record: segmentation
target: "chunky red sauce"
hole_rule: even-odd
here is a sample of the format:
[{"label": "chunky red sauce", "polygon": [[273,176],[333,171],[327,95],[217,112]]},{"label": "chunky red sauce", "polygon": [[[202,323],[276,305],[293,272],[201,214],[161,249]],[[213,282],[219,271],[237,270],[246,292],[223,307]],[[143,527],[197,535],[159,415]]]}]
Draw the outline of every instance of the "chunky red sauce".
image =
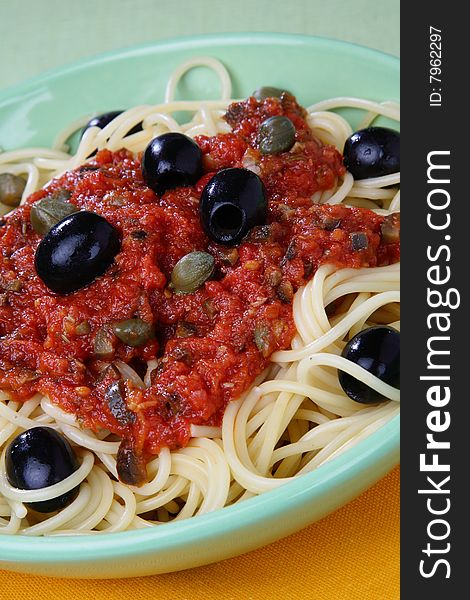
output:
[{"label": "chunky red sauce", "polygon": [[[325,261],[344,268],[385,265],[399,260],[399,244],[382,236],[384,218],[364,209],[312,204],[311,197],[315,192],[332,188],[344,172],[340,153],[312,138],[303,111],[290,96],[258,102],[252,98],[231,106],[225,116],[234,133],[196,139],[204,154],[205,174],[195,186],[176,189],[159,197],[143,183],[139,159],[126,152],[101,151],[86,165],[55,180],[44,190],[36,192],[0,226],[0,387],[21,401],[40,391],[64,409],[75,414],[83,426],[96,430],[105,428],[123,438],[119,460],[121,479],[137,482],[146,459],[164,445],[174,449],[188,444],[191,424],[219,424],[227,402],[240,395],[267,364],[273,351],[288,348],[295,332],[292,311],[292,296]],[[122,249],[105,275],[72,295],[60,296],[49,291],[35,273],[34,257],[40,238],[28,222],[31,204],[61,188],[71,192],[70,202],[81,208],[100,213],[122,233]],[[199,223],[198,202],[203,187],[217,169],[249,165],[261,175],[269,195],[269,224],[255,228],[237,248],[224,248],[208,241]],[[194,250],[206,250],[217,259],[214,278],[193,294],[177,295],[168,287],[172,268],[181,257]],[[157,336],[142,347],[133,348],[112,337],[113,353],[103,361],[94,355],[94,340],[99,330],[110,331],[111,323],[136,316],[154,325]],[[257,128],[265,118],[280,114],[288,116],[296,126],[296,144],[289,153],[262,157],[257,150]],[[109,389],[121,375],[111,366],[117,358],[142,373],[147,360],[158,358],[149,388],[142,390],[127,382],[122,388],[128,412],[111,410]],[[368,247],[355,250],[354,237],[361,231]]]}]

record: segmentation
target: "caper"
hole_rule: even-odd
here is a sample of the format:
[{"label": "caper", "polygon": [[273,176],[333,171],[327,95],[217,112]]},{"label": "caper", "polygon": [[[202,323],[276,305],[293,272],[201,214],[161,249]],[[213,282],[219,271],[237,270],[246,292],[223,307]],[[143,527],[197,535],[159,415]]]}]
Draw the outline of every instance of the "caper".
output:
[{"label": "caper", "polygon": [[363,250],[368,248],[368,238],[365,232],[354,232],[350,234],[350,237],[352,249],[356,251]]},{"label": "caper", "polygon": [[215,261],[212,255],[205,252],[196,251],[188,254],[183,257],[178,261],[173,270],[171,276],[171,283],[176,292],[181,293],[190,293],[194,292],[202,286],[206,280],[212,276],[214,269]]},{"label": "caper", "polygon": [[265,358],[269,357],[270,352],[271,336],[271,332],[268,326],[264,323],[258,323],[255,328],[253,334],[254,342],[258,349]]},{"label": "caper", "polygon": [[93,354],[99,358],[104,359],[111,358],[114,353],[114,343],[115,339],[112,333],[107,330],[106,328],[102,327],[97,332],[94,339],[94,347]]},{"label": "caper", "polygon": [[283,116],[276,116],[266,119],[260,126],[258,142],[259,142],[259,149],[262,154],[278,154],[289,150],[295,144],[295,128],[291,120]]},{"label": "caper", "polygon": [[75,334],[78,336],[82,336],[87,335],[91,332],[91,328],[90,323],[86,320],[84,320],[77,324],[75,328]]},{"label": "caper", "polygon": [[264,86],[255,90],[252,95],[256,100],[261,101],[265,100],[265,99],[270,97],[279,98],[284,94],[291,94],[286,90],[270,86]]},{"label": "caper", "polygon": [[112,325],[112,329],[116,336],[124,343],[130,346],[135,347],[141,346],[148,342],[154,335],[154,331],[152,325],[139,318],[133,318],[117,322]]},{"label": "caper", "polygon": [[66,201],[70,196],[70,192],[63,190],[41,199],[32,206],[30,216],[30,221],[33,228],[39,235],[45,235],[49,232],[51,228],[64,218],[69,215],[78,211],[76,206]]},{"label": "caper", "polygon": [[0,202],[8,206],[14,207],[19,206],[26,183],[22,177],[9,173],[2,173],[0,176]]}]

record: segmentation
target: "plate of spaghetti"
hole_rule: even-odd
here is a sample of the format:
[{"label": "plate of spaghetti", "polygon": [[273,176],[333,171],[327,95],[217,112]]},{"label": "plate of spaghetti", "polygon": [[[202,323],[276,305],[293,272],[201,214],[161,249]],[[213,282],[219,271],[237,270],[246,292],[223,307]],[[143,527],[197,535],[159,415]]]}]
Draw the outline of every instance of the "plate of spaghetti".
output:
[{"label": "plate of spaghetti", "polygon": [[42,76],[0,95],[0,557],[2,568],[76,577],[125,577],[183,569],[236,555],[287,535],[337,508],[372,484],[398,462],[400,298],[399,291],[400,211],[398,60],[340,42],[298,36],[241,34],[179,40],[106,55]]}]

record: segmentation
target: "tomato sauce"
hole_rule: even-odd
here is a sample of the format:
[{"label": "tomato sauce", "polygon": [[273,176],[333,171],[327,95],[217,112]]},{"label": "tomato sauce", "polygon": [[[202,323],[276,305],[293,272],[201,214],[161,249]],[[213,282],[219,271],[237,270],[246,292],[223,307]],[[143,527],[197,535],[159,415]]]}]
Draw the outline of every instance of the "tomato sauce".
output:
[{"label": "tomato sauce", "polygon": [[[333,188],[345,171],[340,153],[314,139],[306,123],[305,112],[290,95],[281,99],[249,100],[232,105],[225,115],[233,133],[195,138],[203,151],[205,173],[195,186],[174,189],[159,197],[143,182],[139,158],[126,151],[100,151],[89,163],[52,181],[48,187],[31,195],[26,203],[0,223],[0,387],[17,400],[29,399],[36,391],[48,396],[63,409],[76,415],[81,425],[92,430],[107,429],[122,438],[120,479],[140,483],[144,479],[135,474],[163,445],[173,449],[187,445],[192,424],[219,425],[227,403],[241,394],[267,365],[273,351],[288,348],[295,333],[292,310],[293,293],[312,277],[319,265],[329,262],[339,267],[374,267],[398,261],[400,243],[382,238],[383,218],[366,209],[313,204],[311,198],[314,193]],[[87,287],[62,297],[49,291],[35,273],[34,255],[41,238],[31,227],[29,219],[32,204],[57,190],[69,190],[71,203],[104,216],[122,235],[122,249],[107,272]],[[267,225],[254,228],[236,248],[220,247],[206,238],[199,221],[198,206],[201,190],[217,170],[228,167],[250,167],[262,177],[268,193],[269,213]],[[169,285],[172,269],[182,256],[197,249],[212,253],[217,264],[214,277],[193,294],[175,294]],[[154,325],[156,336],[141,347],[129,347],[114,336],[112,354],[104,359],[95,355],[95,342],[98,331],[109,331],[113,322],[138,317]],[[274,156],[262,156],[257,149],[257,131],[262,121],[272,115],[287,115],[296,126],[296,142],[291,151]],[[149,387],[142,389],[130,382],[120,382],[121,410],[113,410],[111,388],[121,376],[116,364],[126,363],[143,376],[147,362],[154,360]],[[361,233],[359,248],[353,240]]]}]

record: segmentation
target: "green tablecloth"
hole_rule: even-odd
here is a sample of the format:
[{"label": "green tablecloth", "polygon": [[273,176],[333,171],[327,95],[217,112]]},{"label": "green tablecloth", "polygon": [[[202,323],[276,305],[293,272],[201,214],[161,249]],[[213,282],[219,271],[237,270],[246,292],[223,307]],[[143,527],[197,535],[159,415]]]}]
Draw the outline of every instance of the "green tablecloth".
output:
[{"label": "green tablecloth", "polygon": [[399,51],[399,0],[289,0],[137,0],[26,0],[20,1],[0,0],[0,45],[2,49],[0,76],[0,89],[46,70],[105,51],[178,36],[220,32],[259,31],[277,31],[317,35],[350,41],[397,55]]}]

